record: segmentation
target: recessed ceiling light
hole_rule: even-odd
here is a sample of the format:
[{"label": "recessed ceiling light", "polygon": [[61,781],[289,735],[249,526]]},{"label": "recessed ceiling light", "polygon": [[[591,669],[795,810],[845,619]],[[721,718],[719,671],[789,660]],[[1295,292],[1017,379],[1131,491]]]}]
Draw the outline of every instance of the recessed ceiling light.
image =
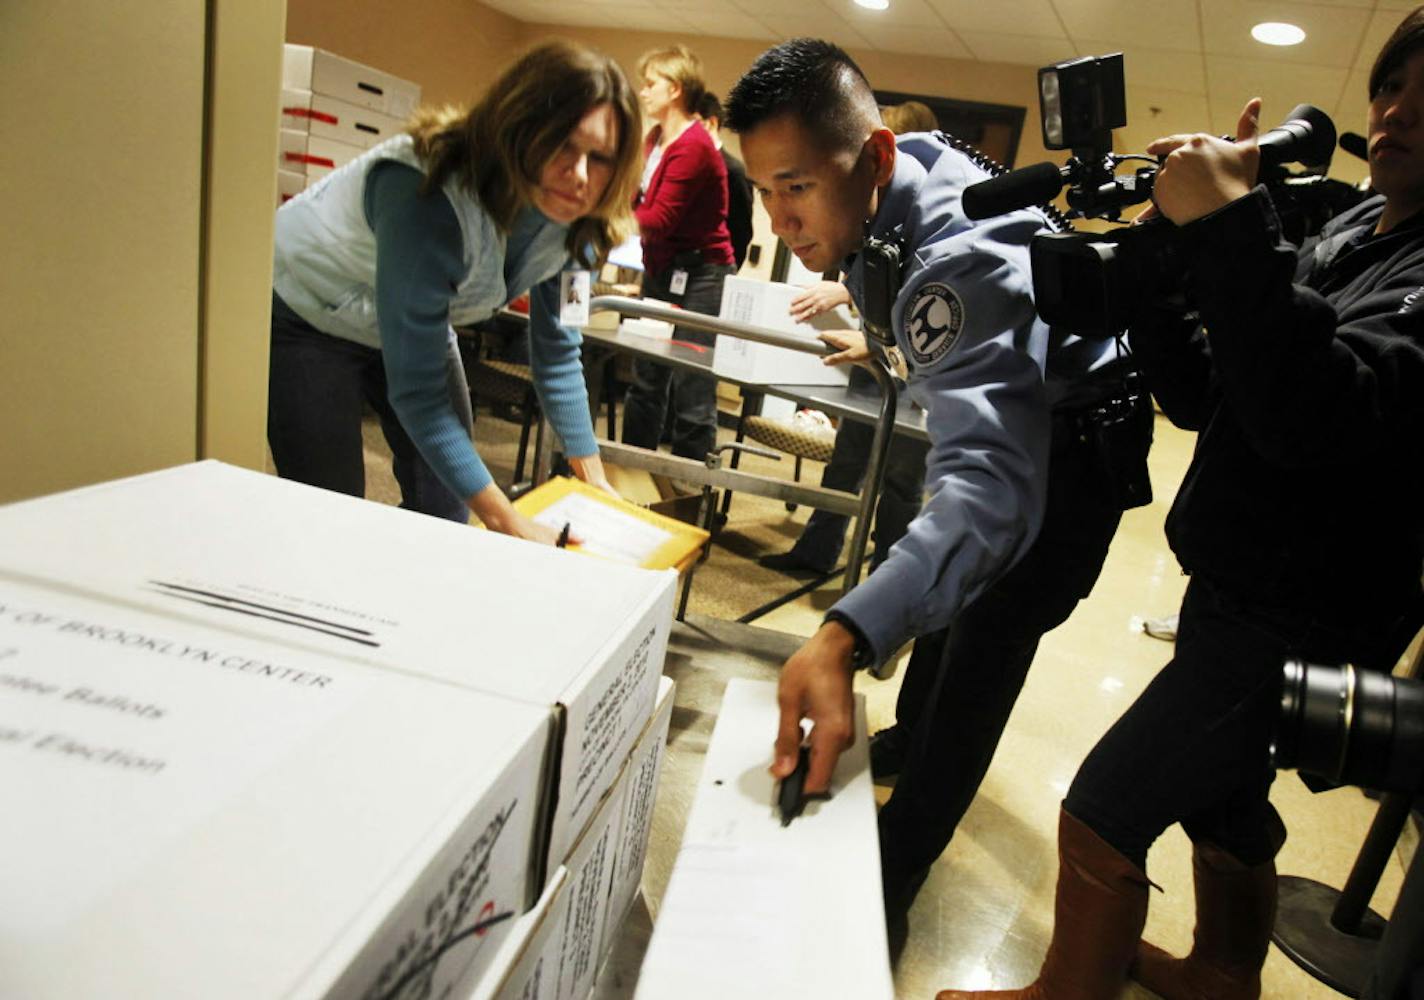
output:
[{"label": "recessed ceiling light", "polygon": [[854,0],[857,5],[870,10],[883,10],[888,9],[889,4],[889,0]]},{"label": "recessed ceiling light", "polygon": [[1251,30],[1251,34],[1256,40],[1265,44],[1277,46],[1289,46],[1298,44],[1304,40],[1306,36],[1305,32],[1297,26],[1292,24],[1279,22],[1265,22],[1255,25]]}]

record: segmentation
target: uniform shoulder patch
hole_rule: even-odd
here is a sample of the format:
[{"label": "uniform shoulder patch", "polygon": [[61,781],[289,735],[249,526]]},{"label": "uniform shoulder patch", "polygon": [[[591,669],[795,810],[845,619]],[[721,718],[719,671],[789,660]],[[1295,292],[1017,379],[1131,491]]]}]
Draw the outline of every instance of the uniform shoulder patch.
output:
[{"label": "uniform shoulder patch", "polygon": [[931,365],[943,358],[953,346],[964,326],[965,312],[962,300],[950,286],[941,282],[929,282],[919,287],[904,313],[908,346],[916,363],[922,366]]}]

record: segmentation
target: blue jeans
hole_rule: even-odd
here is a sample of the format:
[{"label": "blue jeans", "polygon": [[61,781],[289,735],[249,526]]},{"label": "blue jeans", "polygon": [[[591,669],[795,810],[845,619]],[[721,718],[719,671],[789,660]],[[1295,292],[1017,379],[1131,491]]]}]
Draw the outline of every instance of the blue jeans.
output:
[{"label": "blue jeans", "polygon": [[[717,426],[716,379],[712,374],[686,371],[639,358],[634,361],[634,381],[626,394],[622,442],[656,451],[670,404],[672,408],[672,454],[700,461],[715,447]],[[695,264],[687,267],[688,277],[684,294],[674,296],[669,287],[674,268],[644,275],[643,297],[672,302],[687,310],[715,316],[719,313],[724,279],[735,270],[731,265]],[[679,340],[707,346],[709,353],[716,339],[714,334],[677,325],[672,336]]]},{"label": "blue jeans", "polygon": [[[434,473],[404,429],[388,399],[386,376],[381,351],[317,331],[273,294],[269,380],[268,440],[279,477],[362,498],[366,492],[361,424],[365,404],[376,412],[393,455],[393,472],[401,490],[403,508],[466,524],[469,513],[465,498],[456,496]],[[472,420],[468,389],[452,332],[447,355],[448,386],[451,406],[469,429]]]}]

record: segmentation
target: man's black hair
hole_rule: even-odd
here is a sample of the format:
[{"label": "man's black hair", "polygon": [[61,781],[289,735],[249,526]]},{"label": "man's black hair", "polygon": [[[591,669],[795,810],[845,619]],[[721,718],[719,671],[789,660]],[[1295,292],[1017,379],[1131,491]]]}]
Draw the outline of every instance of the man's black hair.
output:
[{"label": "man's black hair", "polygon": [[717,119],[720,124],[723,117],[723,108],[716,94],[710,91],[705,91],[693,111],[704,120]]},{"label": "man's black hair", "polygon": [[1405,16],[1382,47],[1374,63],[1369,78],[1369,97],[1371,101],[1377,96],[1388,76],[1401,66],[1416,52],[1424,47],[1424,7],[1418,7]]},{"label": "man's black hair", "polygon": [[828,149],[858,149],[870,132],[880,124],[872,89],[863,72],[844,50],[830,42],[809,38],[792,39],[763,53],[729,92],[723,124],[738,134],[746,132],[771,119],[790,114]]}]

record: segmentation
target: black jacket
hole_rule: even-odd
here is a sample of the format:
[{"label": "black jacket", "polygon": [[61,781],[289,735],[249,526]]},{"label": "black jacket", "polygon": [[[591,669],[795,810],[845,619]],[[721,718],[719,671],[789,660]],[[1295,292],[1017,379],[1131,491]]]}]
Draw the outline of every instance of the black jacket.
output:
[{"label": "black jacket", "polygon": [[745,259],[753,233],[753,191],[742,162],[723,147],[721,154],[727,169],[728,201],[727,223],[734,254],[736,268],[740,268]]},{"label": "black jacket", "polygon": [[1168,538],[1183,568],[1260,605],[1308,613],[1327,625],[1387,627],[1419,602],[1424,468],[1424,216],[1416,216],[1381,237],[1372,236],[1384,199],[1374,197],[1332,221],[1316,246],[1300,251],[1284,243],[1267,193],[1260,187],[1251,195],[1178,231],[1188,266],[1187,288],[1200,317],[1159,312],[1133,328],[1132,342],[1160,406],[1176,425],[1201,432],[1194,456],[1167,521]]}]

